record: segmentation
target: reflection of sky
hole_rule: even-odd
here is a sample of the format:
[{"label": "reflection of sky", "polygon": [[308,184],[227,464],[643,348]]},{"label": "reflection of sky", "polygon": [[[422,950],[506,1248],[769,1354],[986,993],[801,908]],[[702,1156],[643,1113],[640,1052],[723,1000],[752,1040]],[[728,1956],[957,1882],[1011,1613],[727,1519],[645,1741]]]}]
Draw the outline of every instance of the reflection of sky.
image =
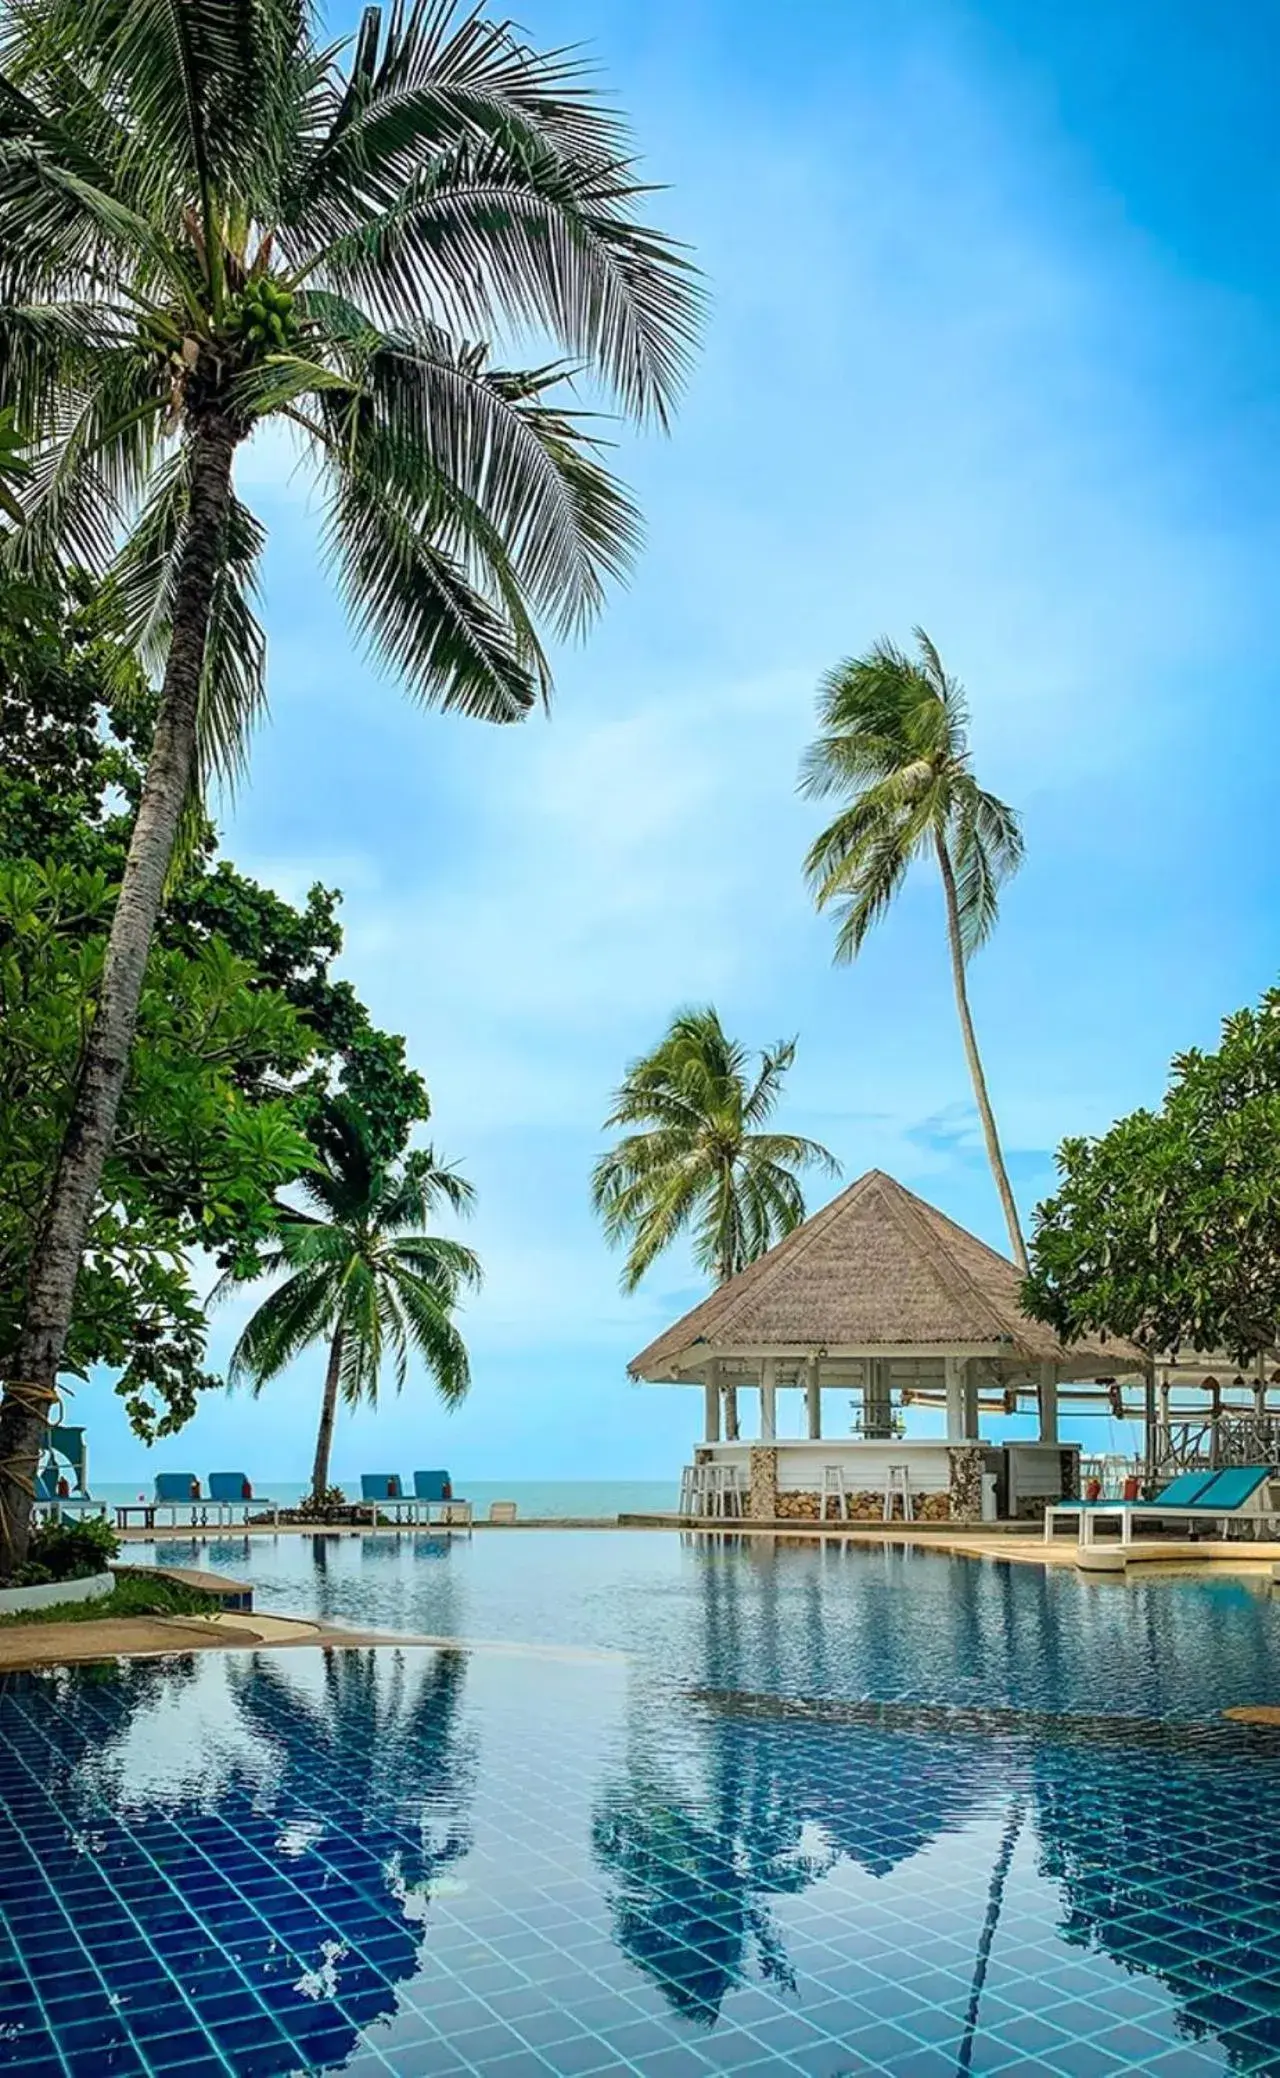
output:
[{"label": "reflection of sky", "polygon": [[[949,2072],[990,2069],[1003,2060],[1062,2077],[1150,2067],[1162,2073],[1265,2069],[1280,1917],[1280,1750],[1269,1736],[1222,1722],[1216,1700],[1276,1697],[1271,1603],[1228,1582],[1049,1594],[1035,1571],[932,1562],[904,1572],[871,1556],[690,1551],[676,1538],[505,1539],[501,1595],[462,1543],[443,1562],[388,1545],[373,1565],[351,1541],[317,1593],[362,1572],[382,1606],[446,1575],[457,1620],[493,1632],[523,1583],[529,1635],[634,1647],[629,1664],[583,1653],[298,1650],[12,1679],[0,1689],[0,2003],[0,2066],[38,2069],[34,1980],[63,2046],[117,2044],[128,2078],[132,2043],[151,2053],[186,2023],[190,2059],[211,2034],[234,2078],[279,2078],[297,2068],[412,2077],[530,2070],[663,2069],[662,2056],[712,2045],[717,2070]],[[268,1570],[307,1546],[254,1547]]]},{"label": "reflection of sky", "polygon": [[[1270,1600],[1265,1581],[1208,1577],[1115,1584],[1083,1581],[1073,1570],[987,1564],[899,1547],[806,1545],[800,1540],[681,1538],[673,1533],[560,1531],[444,1540],[413,1537],[253,1540],[227,1567],[253,1581],[261,1607],[431,1635],[627,1651],[663,1680],[803,1695],[926,1699],[947,1704],[1006,1703],[1037,1709],[1196,1715],[1236,1702],[1280,1701],[1280,1599]],[[313,1545],[324,1553],[324,1571],[316,1571]]]}]

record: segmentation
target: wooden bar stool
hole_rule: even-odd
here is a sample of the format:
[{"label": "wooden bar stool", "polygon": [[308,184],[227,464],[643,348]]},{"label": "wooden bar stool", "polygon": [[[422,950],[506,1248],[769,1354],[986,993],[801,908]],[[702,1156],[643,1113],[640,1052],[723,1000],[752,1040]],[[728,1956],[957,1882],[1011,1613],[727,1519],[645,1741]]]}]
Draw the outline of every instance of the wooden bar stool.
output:
[{"label": "wooden bar stool", "polygon": [[900,1498],[904,1523],[914,1521],[913,1499],[910,1486],[909,1466],[905,1464],[891,1464],[888,1468],[884,1493],[883,1520],[890,1523],[894,1518],[894,1500]]}]

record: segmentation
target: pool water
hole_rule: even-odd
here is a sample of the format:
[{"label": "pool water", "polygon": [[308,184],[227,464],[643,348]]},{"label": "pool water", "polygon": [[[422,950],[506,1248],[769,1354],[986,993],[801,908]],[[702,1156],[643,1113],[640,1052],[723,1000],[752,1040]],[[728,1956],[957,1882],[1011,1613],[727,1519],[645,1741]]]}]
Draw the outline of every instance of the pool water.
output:
[{"label": "pool water", "polygon": [[39,2078],[170,2072],[218,2078],[284,2078],[284,2074],[653,2074],[1042,2074],[1280,2072],[1280,1732],[1223,1719],[1226,1704],[1280,1702],[1280,1608],[1262,1583],[1175,1579],[1128,1585],[897,1549],[569,1530],[493,1536],[204,1541],[180,1554],[252,1579],[259,1605],[453,1638],[458,1644],[193,1656],[9,1677],[0,1686],[0,2065]]}]

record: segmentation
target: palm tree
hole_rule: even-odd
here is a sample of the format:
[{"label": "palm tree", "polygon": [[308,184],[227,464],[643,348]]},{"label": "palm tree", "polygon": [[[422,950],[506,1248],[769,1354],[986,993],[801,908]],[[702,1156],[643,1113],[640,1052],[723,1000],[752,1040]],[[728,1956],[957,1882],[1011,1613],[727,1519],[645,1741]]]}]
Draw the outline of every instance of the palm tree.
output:
[{"label": "palm tree", "polygon": [[802,765],[801,789],[810,798],[846,797],[848,803],[813,843],[804,868],[819,909],[835,904],[839,918],[836,960],[853,960],[872,925],[890,908],[914,859],[933,853],[944,889],[953,980],[965,1050],[991,1168],[1003,1207],[1013,1256],[1024,1273],[1028,1270],[1026,1248],[1000,1144],[972,1020],[965,977],[968,959],[989,935],[997,919],[999,888],[1021,863],[1023,847],[1018,815],[995,796],[980,789],[969,766],[966,694],[946,672],[932,640],[917,627],[918,660],[882,640],[865,656],[846,660],[826,677],[818,701],[822,733],[807,751]]},{"label": "palm tree", "polygon": [[[229,1359],[229,1384],[247,1384],[255,1395],[309,1346],[324,1338],[329,1348],[311,1487],[317,1498],[327,1490],[333,1432],[339,1393],[348,1406],[376,1402],[383,1360],[391,1357],[397,1392],[404,1387],[411,1351],[421,1357],[447,1405],[457,1405],[469,1387],[467,1351],[451,1315],[461,1288],[480,1282],[478,1259],[466,1246],[419,1230],[441,1203],[464,1212],[473,1200],[472,1187],[451,1168],[438,1166],[430,1149],[411,1152],[399,1165],[383,1166],[371,1152],[368,1134],[355,1110],[335,1103],[318,1127],[319,1161],[300,1186],[311,1209],[285,1211],[277,1238],[265,1253],[256,1275],[284,1275],[245,1326]],[[224,1298],[240,1283],[232,1271],[220,1281],[215,1297]]]},{"label": "palm tree", "polygon": [[835,1176],[840,1168],[828,1150],[809,1139],[762,1130],[779,1101],[783,1079],[795,1056],[794,1040],[762,1052],[754,1075],[749,1050],[728,1038],[713,1007],[680,1011],[656,1049],[630,1066],[604,1127],[638,1127],[596,1162],[592,1185],[593,1203],[611,1243],[630,1242],[622,1278],[623,1291],[632,1292],[658,1255],[693,1224],[695,1261],[720,1284],[733,1276],[797,1226],[805,1216],[804,1198],[794,1170],[816,1166]]},{"label": "palm tree", "polygon": [[[538,623],[564,635],[584,626],[638,543],[637,512],[602,462],[589,421],[564,403],[568,379],[584,370],[633,418],[665,424],[693,345],[700,301],[694,271],[670,241],[638,220],[642,185],[624,123],[598,96],[571,53],[537,54],[509,28],[442,0],[366,8],[351,46],[323,46],[301,1],[15,0],[0,31],[0,399],[33,445],[18,552],[31,565],[53,551],[114,577],[131,640],[162,682],[153,746],[64,1141],[30,1262],[23,1326],[0,1414],[0,1571],[22,1556],[38,1434],[53,1398],[84,1241],[128,1066],[144,967],[177,838],[199,778],[238,769],[248,725],[263,704],[264,637],[252,610],[265,532],[233,488],[237,450],[269,419],[286,425],[318,480],[336,579],[370,648],[421,701],[494,721],[517,721],[551,689]],[[491,362],[491,341],[535,337],[565,358],[514,370]]]}]

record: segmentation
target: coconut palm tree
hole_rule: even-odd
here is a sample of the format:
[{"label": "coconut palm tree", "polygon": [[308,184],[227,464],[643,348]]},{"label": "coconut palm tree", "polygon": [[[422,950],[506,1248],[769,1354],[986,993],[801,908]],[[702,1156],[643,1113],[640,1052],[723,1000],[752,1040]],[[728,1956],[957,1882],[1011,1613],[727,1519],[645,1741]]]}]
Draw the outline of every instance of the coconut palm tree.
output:
[{"label": "coconut palm tree", "polygon": [[726,1035],[714,1007],[679,1011],[661,1042],[649,1054],[631,1064],[604,1127],[637,1127],[597,1161],[592,1182],[593,1203],[611,1244],[630,1241],[621,1284],[630,1293],[660,1253],[692,1225],[696,1264],[720,1283],[747,1266],[803,1220],[806,1208],[795,1170],[816,1167],[837,1176],[840,1168],[828,1150],[807,1138],[762,1130],[779,1102],[783,1080],[794,1059],[795,1041],[784,1042],[756,1057]]},{"label": "coconut palm tree", "polygon": [[[565,403],[569,376],[583,370],[629,417],[665,423],[692,346],[700,297],[690,264],[637,214],[644,193],[625,126],[566,53],[538,54],[509,28],[443,0],[366,8],[351,45],[322,45],[302,0],[13,0],[0,27],[0,400],[33,445],[18,550],[32,565],[53,550],[114,577],[131,639],[161,682],[154,742],[62,1150],[31,1261],[22,1330],[0,1415],[0,1571],[22,1555],[38,1435],[54,1394],[79,1262],[124,1083],[146,958],[178,833],[199,777],[235,771],[263,694],[263,637],[252,608],[265,531],[234,490],[237,453],[268,420],[286,430],[317,482],[335,579],[371,649],[421,701],[494,721],[516,721],[550,691],[539,627],[578,631],[637,545],[636,510],[603,465],[590,422]],[[534,336],[564,358],[529,368],[495,363],[491,344]]]},{"label": "coconut palm tree", "polygon": [[802,760],[801,789],[809,798],[845,797],[846,804],[810,848],[804,868],[818,908],[835,907],[839,922],[836,959],[853,960],[873,924],[889,910],[913,860],[932,854],[937,864],[944,892],[953,982],[966,1055],[990,1164],[1003,1208],[1013,1257],[1025,1274],[1029,1264],[975,1036],[967,989],[967,961],[995,927],[1000,887],[1022,862],[1023,846],[1018,817],[1008,806],[979,787],[970,769],[965,691],[945,670],[932,640],[917,627],[915,658],[882,640],[866,655],[847,660],[827,675],[818,698],[821,733]]},{"label": "coconut palm tree", "polygon": [[[336,1103],[316,1128],[320,1160],[300,1185],[308,1207],[285,1211],[277,1239],[264,1253],[258,1274],[282,1278],[245,1326],[229,1359],[229,1385],[247,1384],[256,1395],[308,1347],[323,1339],[329,1345],[311,1489],[318,1498],[327,1490],[333,1432],[339,1395],[348,1406],[376,1402],[383,1362],[391,1359],[397,1392],[404,1387],[411,1352],[422,1358],[447,1406],[457,1405],[469,1387],[467,1351],[451,1315],[461,1288],[479,1283],[480,1269],[473,1252],[460,1244],[420,1230],[441,1204],[465,1212],[473,1198],[471,1186],[451,1168],[438,1166],[431,1149],[410,1152],[399,1165],[383,1165],[372,1154],[367,1133],[355,1108]],[[220,1281],[215,1297],[224,1298],[241,1283],[232,1271]]]}]

